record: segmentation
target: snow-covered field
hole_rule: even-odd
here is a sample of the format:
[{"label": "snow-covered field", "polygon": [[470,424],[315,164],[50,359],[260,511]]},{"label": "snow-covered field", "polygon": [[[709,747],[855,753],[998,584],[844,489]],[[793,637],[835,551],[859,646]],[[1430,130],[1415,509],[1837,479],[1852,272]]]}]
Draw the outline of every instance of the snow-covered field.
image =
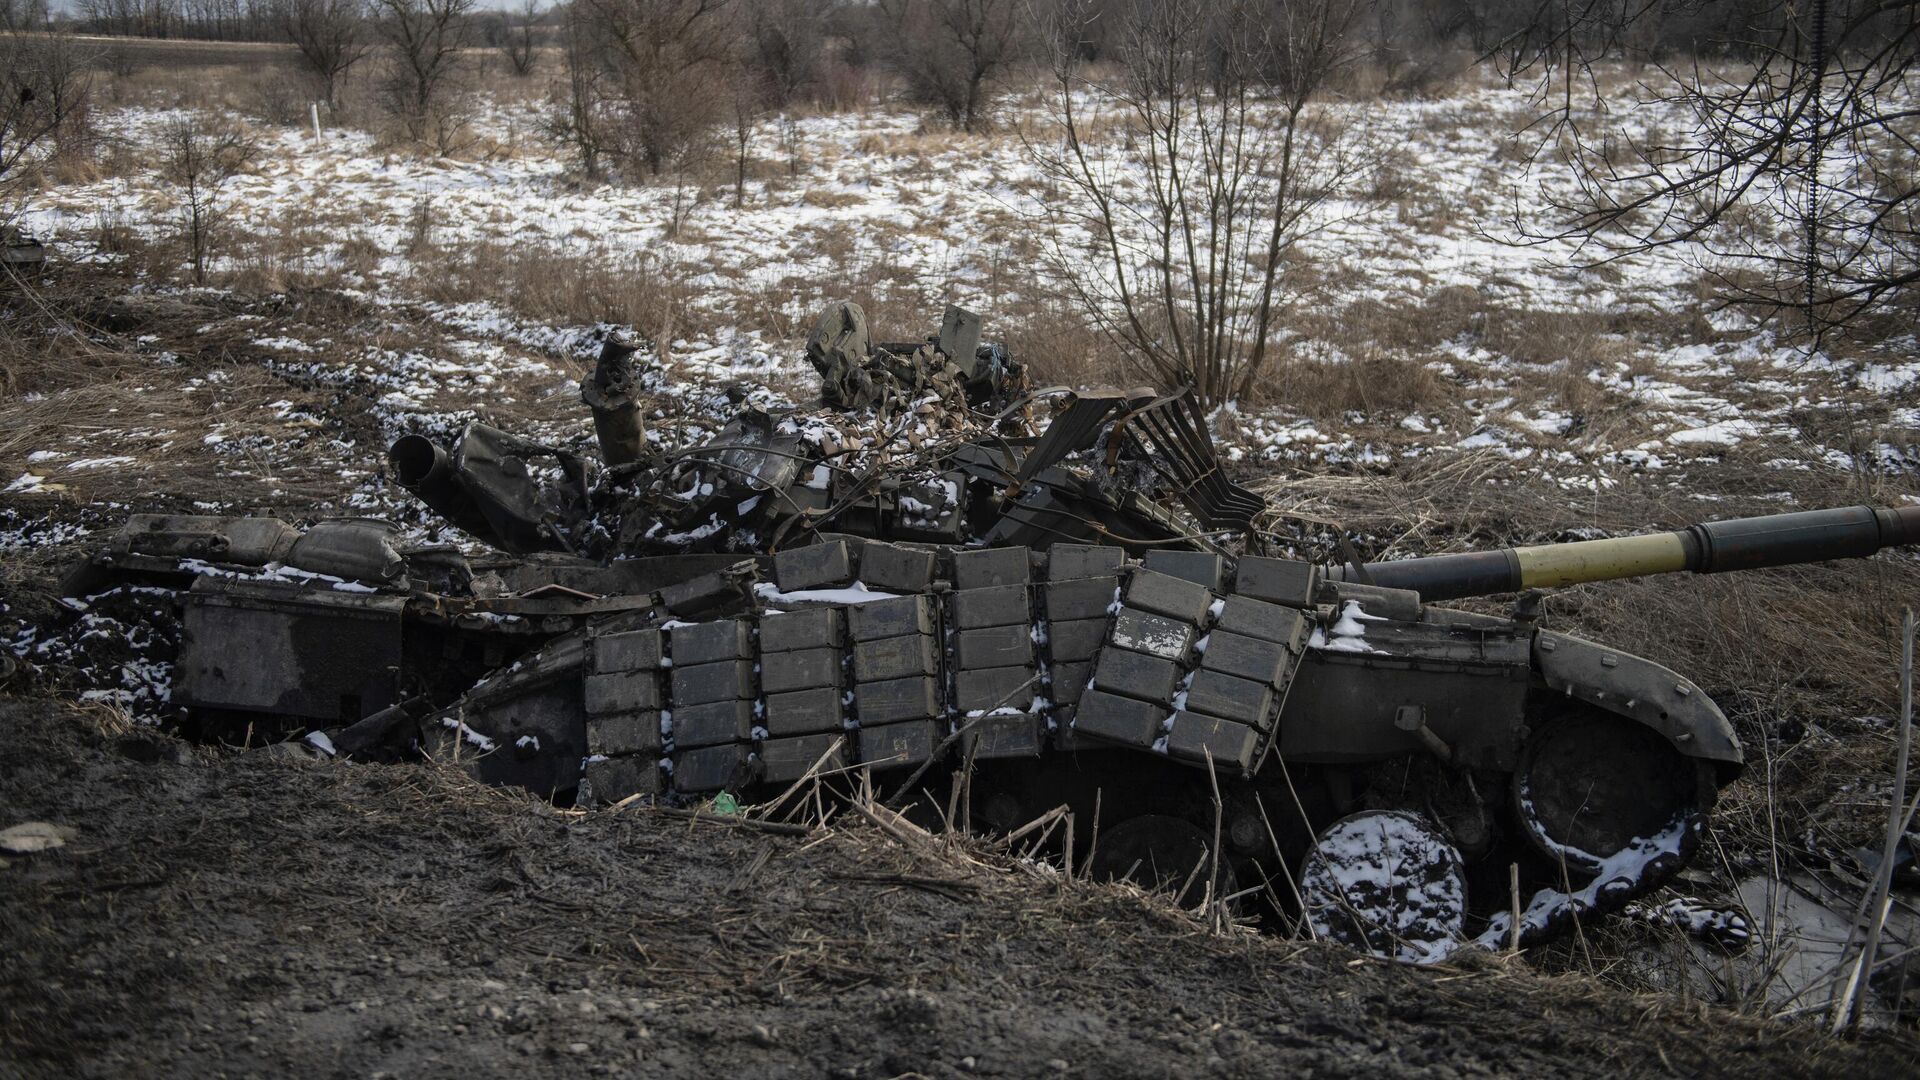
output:
[{"label": "snow-covered field", "polygon": [[[926,130],[918,115],[887,108],[762,125],[750,146],[755,166],[738,207],[729,181],[699,188],[581,182],[542,130],[541,106],[517,102],[485,108],[475,131],[498,150],[483,160],[438,159],[382,149],[364,132],[257,129],[263,154],[222,196],[240,234],[294,248],[284,264],[331,281],[378,308],[423,318],[440,331],[424,341],[411,321],[350,332],[297,316],[241,313],[258,325],[234,338],[232,320],[215,327],[236,364],[257,360],[314,388],[373,387],[381,438],[407,430],[444,430],[461,417],[532,405],[548,438],[585,434],[571,387],[605,327],[550,326],[493,298],[450,304],[431,254],[485,245],[597,261],[670,280],[685,298],[660,382],[680,389],[744,381],[771,404],[808,391],[800,347],[814,311],[834,297],[924,313],[924,326],[878,327],[895,339],[925,333],[949,299],[980,310],[990,333],[1017,336],[1051,286],[1037,256],[1049,190],[1030,154],[1013,135],[961,136]],[[1750,453],[1763,468],[1905,474],[1916,462],[1909,435],[1920,418],[1920,349],[1912,335],[1834,355],[1810,353],[1740,313],[1715,311],[1700,283],[1714,265],[1703,249],[1673,249],[1599,268],[1578,268],[1572,245],[1510,243],[1573,183],[1564,167],[1527,159],[1515,132],[1531,114],[1524,94],[1487,82],[1437,99],[1341,105],[1388,160],[1385,182],[1323,208],[1334,223],[1307,241],[1319,282],[1300,307],[1264,401],[1239,404],[1220,420],[1221,445],[1229,459],[1377,470],[1440,448],[1508,459],[1515,469],[1585,493],[1703,459]],[[189,438],[226,452],[283,457],[312,441],[311,404],[280,395],[254,402],[227,392],[218,369],[180,386],[207,424],[95,426],[42,445],[0,445],[0,483],[16,494],[75,479],[105,462],[137,468],[154,446]],[[177,194],[152,170],[46,190],[27,218],[30,227],[82,256],[104,221],[157,241],[176,232]],[[1305,372],[1318,385],[1422,379],[1438,393],[1385,408],[1336,409],[1285,400]],[[148,160],[173,109],[130,107],[102,114],[101,126]],[[1659,108],[1616,106],[1610,120],[1635,135],[1681,122]],[[234,295],[255,293],[243,238],[215,266]],[[367,478],[378,467],[377,445],[333,446],[343,478]],[[1045,138],[1039,109],[1030,100],[1012,105],[1008,123]],[[160,380],[176,343],[146,342]]]}]

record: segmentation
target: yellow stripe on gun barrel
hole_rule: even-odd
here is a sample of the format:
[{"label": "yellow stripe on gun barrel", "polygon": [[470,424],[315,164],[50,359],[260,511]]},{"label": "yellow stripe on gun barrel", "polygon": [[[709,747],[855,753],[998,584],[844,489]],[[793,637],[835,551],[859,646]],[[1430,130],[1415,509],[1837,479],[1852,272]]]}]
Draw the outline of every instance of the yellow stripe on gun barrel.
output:
[{"label": "yellow stripe on gun barrel", "polygon": [[1521,570],[1521,588],[1543,588],[1614,579],[1649,574],[1686,570],[1686,552],[1680,533],[1669,532],[1656,534],[1562,544],[1525,547],[1513,549]]}]

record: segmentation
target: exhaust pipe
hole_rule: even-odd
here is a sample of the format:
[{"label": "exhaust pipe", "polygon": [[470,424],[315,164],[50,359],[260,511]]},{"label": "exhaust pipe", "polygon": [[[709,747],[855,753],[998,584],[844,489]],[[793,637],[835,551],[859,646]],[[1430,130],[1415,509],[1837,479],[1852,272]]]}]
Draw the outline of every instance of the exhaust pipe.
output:
[{"label": "exhaust pipe", "polygon": [[482,541],[498,546],[499,542],[495,529],[468,491],[457,471],[447,450],[424,436],[414,434],[400,437],[387,452],[390,472],[397,482],[448,521]]}]

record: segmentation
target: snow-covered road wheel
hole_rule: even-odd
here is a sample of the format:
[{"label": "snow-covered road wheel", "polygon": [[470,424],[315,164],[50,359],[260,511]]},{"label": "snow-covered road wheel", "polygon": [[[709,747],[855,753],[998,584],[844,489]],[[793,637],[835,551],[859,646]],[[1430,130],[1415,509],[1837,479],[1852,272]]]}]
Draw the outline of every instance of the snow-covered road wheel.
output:
[{"label": "snow-covered road wheel", "polygon": [[1373,810],[1344,817],[1320,833],[1304,861],[1300,881],[1308,922],[1316,934],[1376,955],[1408,962],[1430,962],[1445,956],[1461,938],[1466,916],[1466,885],[1462,857],[1440,828],[1420,815],[1404,811]]},{"label": "snow-covered road wheel", "polygon": [[1512,788],[1515,813],[1535,847],[1564,867],[1575,884],[1610,869],[1609,860],[1642,839],[1654,837],[1710,808],[1716,792],[1710,764],[1685,756],[1659,732],[1631,720],[1589,707],[1567,711],[1544,724],[1524,746]]}]

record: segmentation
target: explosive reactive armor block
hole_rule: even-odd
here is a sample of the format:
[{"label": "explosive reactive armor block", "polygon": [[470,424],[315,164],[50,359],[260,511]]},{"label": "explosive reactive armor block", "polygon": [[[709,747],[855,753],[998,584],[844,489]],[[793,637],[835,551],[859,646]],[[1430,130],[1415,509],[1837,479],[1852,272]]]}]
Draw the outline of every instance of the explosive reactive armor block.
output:
[{"label": "explosive reactive armor block", "polygon": [[1109,648],[1101,652],[1096,664],[1095,685],[1099,690],[1157,703],[1169,707],[1180,676],[1179,667],[1170,660],[1118,648]]},{"label": "explosive reactive armor block", "polygon": [[846,541],[831,541],[782,550],[774,556],[774,569],[777,585],[783,593],[844,585],[854,578],[852,554]]},{"label": "explosive reactive armor block", "polygon": [[1111,642],[1119,647],[1180,663],[1187,661],[1194,643],[1194,628],[1191,624],[1130,608],[1123,608],[1116,617],[1111,634]]},{"label": "explosive reactive armor block", "polygon": [[611,673],[660,668],[663,654],[661,630],[647,629],[620,633],[598,635],[593,640],[593,667],[596,672]]},{"label": "explosive reactive armor block", "polygon": [[1208,646],[1202,661],[1202,669],[1220,672],[1272,686],[1283,684],[1292,661],[1292,653],[1283,644],[1216,630],[1209,635]]},{"label": "explosive reactive armor block", "polygon": [[688,666],[732,660],[751,659],[753,655],[753,637],[751,623],[741,619],[730,619],[697,624],[677,626],[670,631],[670,643],[674,666]]},{"label": "explosive reactive armor block", "polygon": [[753,665],[748,661],[741,660],[685,667],[676,665],[671,672],[671,694],[674,708],[711,702],[750,698],[754,696]]},{"label": "explosive reactive armor block", "polygon": [[935,555],[933,551],[874,541],[862,545],[860,556],[860,580],[876,591],[911,594],[923,592],[929,588],[934,573]]},{"label": "explosive reactive armor block", "polygon": [[589,675],[584,678],[584,707],[589,714],[621,713],[642,710],[657,711],[661,706],[657,673],[651,669],[604,674]]},{"label": "explosive reactive armor block", "polygon": [[1160,736],[1162,723],[1169,715],[1167,708],[1146,702],[1093,690],[1083,695],[1076,712],[1073,730],[1077,736],[1092,737],[1143,748],[1151,746]]},{"label": "explosive reactive armor block", "polygon": [[1056,662],[1090,661],[1107,640],[1108,627],[1103,608],[1103,617],[1061,622],[1050,622],[1048,629],[1049,638],[1048,645],[1050,654]]},{"label": "explosive reactive armor block", "polygon": [[1147,569],[1196,583],[1216,592],[1222,590],[1225,577],[1225,560],[1219,555],[1206,552],[1155,550],[1145,556],[1144,565]]},{"label": "explosive reactive armor block", "polygon": [[844,768],[850,756],[852,736],[842,733],[824,733],[787,738],[772,738],[762,742],[759,751],[763,781],[773,783],[789,783],[800,778],[825,756],[826,760],[821,765],[822,772]]},{"label": "explosive reactive armor block", "polygon": [[961,752],[978,761],[1008,758],[1038,756],[1045,744],[1047,730],[1045,720],[1040,714],[1024,713],[996,714],[965,721],[972,727],[961,741]]},{"label": "explosive reactive armor block", "polygon": [[937,679],[930,675],[857,685],[855,689],[855,710],[862,727],[872,724],[881,724],[936,716],[942,713]]},{"label": "explosive reactive armor block", "polygon": [[1048,551],[1048,579],[1055,582],[1096,576],[1109,577],[1115,576],[1123,564],[1124,552],[1118,546],[1101,545],[1067,544],[1054,544]]},{"label": "explosive reactive armor block", "polygon": [[929,634],[910,634],[904,636],[859,642],[854,649],[854,671],[856,680],[863,683],[877,682],[938,673],[938,651],[936,638]]},{"label": "explosive reactive armor block", "polygon": [[589,790],[583,793],[585,802],[601,804],[613,803],[634,795],[656,794],[661,790],[659,771],[651,757],[613,757],[588,760],[583,770],[582,786]]},{"label": "explosive reactive armor block", "polygon": [[591,755],[608,756],[641,753],[657,756],[662,744],[659,711],[650,711],[591,717],[586,722],[587,751]]},{"label": "explosive reactive armor block", "polygon": [[954,554],[955,587],[963,591],[1027,583],[1029,579],[1029,553],[1026,547],[1012,546],[961,551]]},{"label": "explosive reactive armor block", "polygon": [[845,651],[840,648],[818,648],[766,654],[762,657],[760,679],[762,693],[771,696],[785,692],[823,687],[839,688],[843,683],[842,659]]},{"label": "explosive reactive armor block", "polygon": [[854,639],[859,642],[916,634],[932,634],[937,623],[934,597],[922,594],[867,602],[848,609],[849,626]]},{"label": "explosive reactive armor block", "polygon": [[1234,720],[1266,731],[1275,701],[1274,692],[1269,686],[1217,672],[1204,669],[1195,673],[1187,691],[1186,706],[1188,710]]},{"label": "explosive reactive armor block", "polygon": [[993,710],[1008,707],[1024,708],[1039,691],[1040,685],[1032,666],[963,670],[956,675],[956,707],[965,712]]},{"label": "explosive reactive armor block", "polygon": [[943,738],[944,722],[927,719],[920,719],[874,726],[862,726],[858,732],[859,755],[862,762],[875,767],[894,767],[915,765],[930,759]]},{"label": "explosive reactive armor block", "polygon": [[677,708],[671,713],[671,725],[676,751],[751,740],[754,716],[752,701],[737,700],[714,702]]},{"label": "explosive reactive armor block", "polygon": [[1104,620],[1113,601],[1118,583],[1117,577],[1104,576],[1061,582],[1051,582],[1043,588],[1044,607],[1049,620],[1054,623],[1093,619]]},{"label": "explosive reactive armor block", "polygon": [[1031,619],[1027,585],[1013,584],[984,588],[960,590],[952,594],[951,607],[956,625],[962,630],[1030,623]]},{"label": "explosive reactive armor block", "polygon": [[1234,596],[1226,599],[1213,629],[1254,637],[1287,645],[1297,653],[1310,632],[1308,616],[1303,611],[1242,596]]},{"label": "explosive reactive armor block", "polygon": [[737,744],[727,744],[676,753],[673,758],[672,776],[674,790],[685,793],[717,791],[736,784],[744,777],[748,754],[747,747]]},{"label": "explosive reactive armor block", "polygon": [[1025,623],[960,631],[955,638],[957,663],[963,669],[980,669],[1032,664],[1034,659],[1034,646],[1031,627]]},{"label": "explosive reactive armor block", "polygon": [[845,640],[845,614],[840,608],[824,607],[805,608],[778,614],[769,613],[760,619],[760,647],[763,654],[824,647],[840,648]]},{"label": "explosive reactive armor block", "polygon": [[1163,615],[1194,625],[1199,625],[1206,616],[1213,599],[1212,594],[1204,587],[1183,579],[1143,568],[1132,575],[1126,587],[1125,600],[1128,606]]},{"label": "explosive reactive armor block", "polygon": [[1204,763],[1209,758],[1218,766],[1232,766],[1242,771],[1251,769],[1259,735],[1252,727],[1230,721],[1181,711],[1175,715],[1173,727],[1168,737],[1168,752],[1176,758]]},{"label": "explosive reactive armor block", "polygon": [[1318,567],[1310,563],[1262,557],[1246,556],[1239,559],[1236,570],[1234,591],[1238,594],[1294,608],[1312,607],[1320,576]]},{"label": "explosive reactive armor block", "polygon": [[843,726],[843,690],[831,686],[783,693],[771,694],[766,698],[765,725],[770,736],[786,736],[840,730]]},{"label": "explosive reactive armor block", "polygon": [[1056,705],[1072,705],[1080,700],[1092,676],[1093,666],[1091,662],[1055,663],[1050,672],[1050,697]]}]

